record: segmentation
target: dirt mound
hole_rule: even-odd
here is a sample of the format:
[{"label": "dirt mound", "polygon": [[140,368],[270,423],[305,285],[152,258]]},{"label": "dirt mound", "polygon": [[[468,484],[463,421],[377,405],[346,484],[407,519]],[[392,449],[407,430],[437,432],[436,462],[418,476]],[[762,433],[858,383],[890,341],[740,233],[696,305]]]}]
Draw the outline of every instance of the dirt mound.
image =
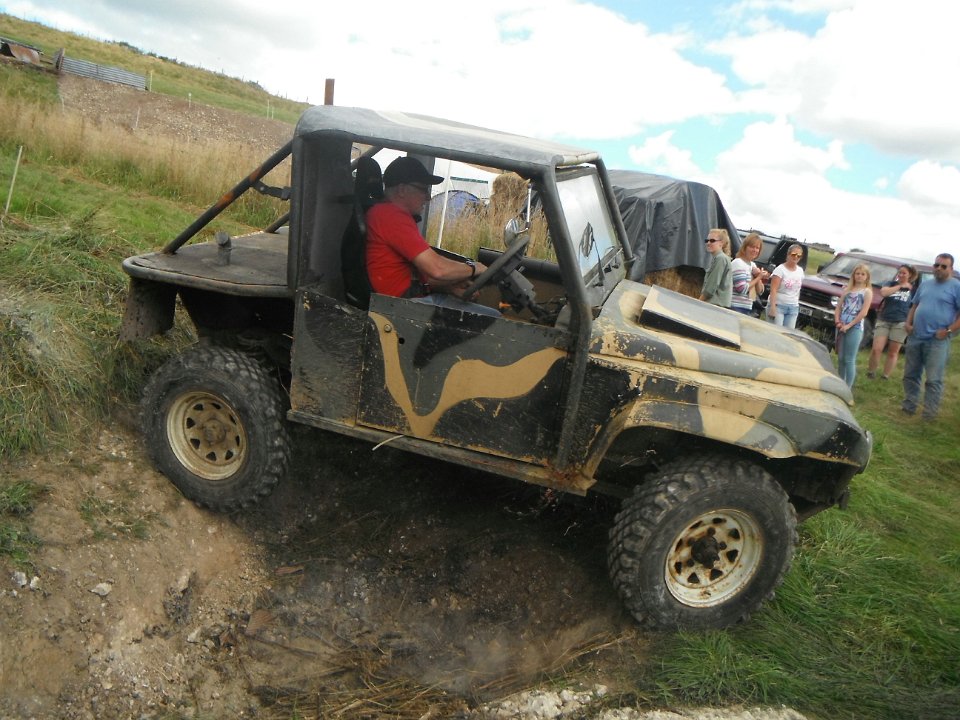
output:
[{"label": "dirt mound", "polygon": [[290,124],[265,117],[261,118],[242,113],[201,104],[190,99],[148,92],[126,86],[65,74],[58,81],[60,98],[64,112],[79,114],[96,125],[113,125],[146,136],[163,136],[196,142],[217,142],[229,140],[261,148],[266,156],[290,140],[294,128]]}]

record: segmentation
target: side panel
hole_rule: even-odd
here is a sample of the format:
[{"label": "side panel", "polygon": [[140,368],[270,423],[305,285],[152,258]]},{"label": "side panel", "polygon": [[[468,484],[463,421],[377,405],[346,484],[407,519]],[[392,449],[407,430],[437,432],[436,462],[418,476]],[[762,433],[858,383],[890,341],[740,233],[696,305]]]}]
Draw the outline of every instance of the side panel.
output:
[{"label": "side panel", "polygon": [[308,289],[297,293],[290,400],[293,411],[350,425],[355,425],[365,319],[367,314],[341,302]]},{"label": "side panel", "polygon": [[371,427],[543,465],[551,460],[558,441],[567,359],[565,334],[558,330],[510,320],[486,317],[374,294],[365,339],[359,422]]}]

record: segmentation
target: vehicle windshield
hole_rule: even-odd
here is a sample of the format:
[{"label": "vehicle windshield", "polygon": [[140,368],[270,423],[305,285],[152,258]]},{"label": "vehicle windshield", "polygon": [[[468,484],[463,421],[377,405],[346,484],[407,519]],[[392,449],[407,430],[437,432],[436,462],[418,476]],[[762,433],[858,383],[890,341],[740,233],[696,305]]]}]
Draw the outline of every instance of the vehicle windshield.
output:
[{"label": "vehicle windshield", "polygon": [[607,280],[606,276],[612,269],[620,266],[619,259],[621,248],[605,202],[601,185],[595,169],[591,168],[562,174],[558,178],[558,190],[568,230],[579,264],[580,273],[587,287],[612,287],[619,278]]},{"label": "vehicle windshield", "polygon": [[850,278],[856,265],[864,264],[869,268],[873,285],[881,286],[895,278],[898,270],[898,266],[882,264],[867,259],[849,256],[841,256],[836,258],[823,269],[822,274],[846,278]]}]

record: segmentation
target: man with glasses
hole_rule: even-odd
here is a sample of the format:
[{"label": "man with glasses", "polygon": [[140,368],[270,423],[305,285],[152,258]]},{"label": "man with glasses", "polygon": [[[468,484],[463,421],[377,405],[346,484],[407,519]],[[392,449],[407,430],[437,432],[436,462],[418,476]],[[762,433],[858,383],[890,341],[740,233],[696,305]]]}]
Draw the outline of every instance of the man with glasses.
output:
[{"label": "man with glasses", "polygon": [[921,283],[915,294],[905,325],[909,338],[906,346],[903,384],[905,397],[902,406],[903,413],[914,415],[920,402],[921,382],[925,373],[923,404],[923,419],[930,420],[937,416],[942,394],[944,373],[949,353],[950,340],[960,327],[960,281],[953,274],[954,257],[945,253],[937,256],[933,266],[934,283],[929,281]]},{"label": "man with glasses", "polygon": [[372,291],[386,295],[410,298],[422,302],[500,317],[500,313],[495,309],[475,303],[469,303],[460,298],[458,293],[466,289],[474,278],[486,269],[482,263],[470,261],[460,262],[443,256],[430,247],[419,231],[416,219],[431,196],[430,187],[443,182],[443,178],[429,173],[420,161],[413,157],[403,156],[390,163],[383,174],[385,201],[374,205],[366,214],[367,234],[366,257],[367,270]]}]

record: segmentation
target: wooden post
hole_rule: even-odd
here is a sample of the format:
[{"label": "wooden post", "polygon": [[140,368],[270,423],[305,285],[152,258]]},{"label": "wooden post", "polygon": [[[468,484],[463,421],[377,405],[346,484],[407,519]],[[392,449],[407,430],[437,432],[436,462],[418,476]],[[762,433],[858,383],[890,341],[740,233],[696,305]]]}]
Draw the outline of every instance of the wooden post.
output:
[{"label": "wooden post", "polygon": [[0,217],[0,221],[6,217],[8,213],[16,180],[18,170],[22,156],[23,146],[21,145],[18,150],[17,157],[14,168],[7,199],[6,198],[5,208],[2,217]]},{"label": "wooden post", "polygon": [[324,105],[334,105],[334,86],[335,80],[331,78],[327,78],[325,82],[325,86]]}]

